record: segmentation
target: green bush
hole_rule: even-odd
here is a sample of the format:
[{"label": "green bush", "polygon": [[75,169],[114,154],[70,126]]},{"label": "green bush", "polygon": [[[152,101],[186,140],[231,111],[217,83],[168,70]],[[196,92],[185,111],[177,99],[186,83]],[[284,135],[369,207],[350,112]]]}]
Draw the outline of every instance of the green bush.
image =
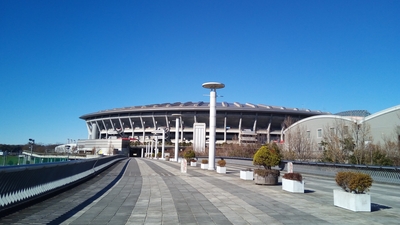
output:
[{"label": "green bush", "polygon": [[283,175],[283,178],[291,180],[296,180],[301,182],[302,180],[302,175],[299,173],[287,173]]},{"label": "green bush", "polygon": [[373,180],[369,174],[366,174],[358,172],[338,172],[335,178],[337,185],[341,187],[344,191],[359,194],[366,193],[372,185]]},{"label": "green bush", "polygon": [[270,144],[268,145],[264,145],[259,148],[255,154],[253,158],[253,164],[255,165],[262,166],[266,169],[271,169],[271,167],[279,165],[279,164],[281,160],[281,155],[278,146],[275,144]]},{"label": "green bush", "polygon": [[195,154],[194,150],[190,149],[186,151],[185,152],[183,156],[186,160],[187,158],[187,161],[191,161],[189,160],[196,157]]}]

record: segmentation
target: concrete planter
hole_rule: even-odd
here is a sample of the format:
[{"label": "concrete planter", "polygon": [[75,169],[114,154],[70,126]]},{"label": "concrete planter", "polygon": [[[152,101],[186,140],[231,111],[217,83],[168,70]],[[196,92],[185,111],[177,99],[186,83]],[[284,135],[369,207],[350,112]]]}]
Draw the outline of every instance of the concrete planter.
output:
[{"label": "concrete planter", "polygon": [[278,180],[279,176],[275,176],[271,174],[270,174],[267,176],[259,176],[258,174],[254,174],[254,180],[255,184],[268,185],[276,185],[278,184]]},{"label": "concrete planter", "polygon": [[217,173],[226,174],[226,167],[223,167],[217,166]]},{"label": "concrete planter", "polygon": [[201,169],[208,169],[208,164],[203,164],[202,162],[201,167]]},{"label": "concrete planter", "polygon": [[254,178],[254,173],[253,171],[249,171],[241,170],[240,173],[240,179],[247,180],[253,180]]},{"label": "concrete planter", "polygon": [[304,193],[304,180],[301,181],[293,180],[282,178],[282,190],[294,193]]},{"label": "concrete planter", "polygon": [[195,167],[197,166],[197,162],[190,162],[190,166]]},{"label": "concrete planter", "polygon": [[357,194],[346,192],[342,190],[333,190],[334,200],[334,205],[343,208],[356,212],[371,212],[371,196],[368,194]]}]

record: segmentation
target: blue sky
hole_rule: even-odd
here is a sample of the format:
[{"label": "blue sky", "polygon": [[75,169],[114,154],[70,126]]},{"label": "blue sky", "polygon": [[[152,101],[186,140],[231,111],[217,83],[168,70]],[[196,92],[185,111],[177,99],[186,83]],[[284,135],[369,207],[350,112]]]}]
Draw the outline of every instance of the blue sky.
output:
[{"label": "blue sky", "polygon": [[43,144],[64,143],[69,139],[87,139],[86,124],[79,117],[85,114],[107,109],[156,103],[196,101],[209,101],[208,90],[201,87],[202,83],[213,81],[225,83],[226,87],[217,93],[223,96],[217,101],[263,104],[319,110],[335,113],[346,110],[365,109],[373,113],[400,104],[400,1],[319,1],[272,1],[268,0],[256,1],[223,0],[181,1],[82,1],[78,0],[42,1],[2,0],[0,4],[0,89],[0,144],[26,144],[30,137]]}]

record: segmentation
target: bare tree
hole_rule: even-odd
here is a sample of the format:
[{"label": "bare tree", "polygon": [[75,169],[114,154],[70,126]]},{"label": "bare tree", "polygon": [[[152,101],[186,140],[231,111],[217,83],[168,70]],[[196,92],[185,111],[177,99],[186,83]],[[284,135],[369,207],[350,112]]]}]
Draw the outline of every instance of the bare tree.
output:
[{"label": "bare tree", "polygon": [[[316,144],[312,140],[307,130],[304,126],[299,125],[292,128],[286,131],[285,135],[285,139],[284,150],[282,153],[284,158],[290,160],[294,160],[307,161],[315,159],[316,157],[315,151],[317,148]],[[288,127],[294,123],[291,117],[286,117],[284,123],[284,125]]]},{"label": "bare tree", "polygon": [[369,149],[369,143],[373,142],[370,132],[370,126],[366,123],[360,123],[356,121],[353,122],[341,120],[336,120],[333,125],[328,124],[324,129],[326,130],[323,135],[323,139],[322,144],[324,148],[324,155],[323,160],[326,161],[338,163],[344,163],[365,164],[367,156],[371,152],[367,149]]},{"label": "bare tree", "polygon": [[353,124],[352,128],[353,136],[355,140],[355,146],[354,151],[352,157],[352,162],[350,163],[357,164],[365,164],[367,163],[366,159],[368,158],[372,151],[371,149],[371,145],[373,141],[371,134],[370,127],[370,125],[366,123],[362,123],[360,124]]},{"label": "bare tree", "polygon": [[323,134],[323,140],[321,143],[324,149],[323,161],[338,163],[345,163],[348,161],[350,153],[354,151],[354,140],[351,134],[351,131],[353,126],[349,126],[349,124],[342,120],[335,120],[335,124],[329,124],[324,127],[325,132]]}]

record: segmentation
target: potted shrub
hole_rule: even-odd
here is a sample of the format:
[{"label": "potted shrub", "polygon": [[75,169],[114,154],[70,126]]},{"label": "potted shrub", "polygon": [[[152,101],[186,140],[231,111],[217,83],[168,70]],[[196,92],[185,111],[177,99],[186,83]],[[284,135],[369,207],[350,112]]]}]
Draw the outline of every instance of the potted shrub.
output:
[{"label": "potted shrub", "polygon": [[245,170],[241,170],[240,173],[240,179],[247,180],[253,180],[254,178],[254,173],[252,169],[250,168],[249,168]]},{"label": "potted shrub", "polygon": [[183,155],[183,157],[187,160],[187,164],[189,164],[194,157],[195,159],[195,154],[194,150],[190,149],[186,151],[185,152]]},{"label": "potted shrub", "polygon": [[225,160],[221,158],[221,159],[217,161],[217,173],[221,173],[225,174],[226,173],[226,169],[225,164],[226,166],[226,162]]},{"label": "potted shrub", "polygon": [[287,173],[282,176],[282,190],[294,193],[304,193],[304,181],[301,174],[300,173],[296,173],[292,172],[294,173]]},{"label": "potted shrub", "polygon": [[195,159],[191,159],[190,164],[190,166],[195,167],[197,166],[197,161]]},{"label": "potted shrub", "polygon": [[367,193],[372,185],[373,180],[370,175],[358,172],[338,172],[335,178],[337,185],[343,189],[341,190],[333,190],[334,198],[334,205],[340,207],[357,212],[358,211],[371,212],[371,196]]},{"label": "potted shrub", "polygon": [[201,164],[201,169],[208,169],[208,160],[206,159],[202,159]]},{"label": "potted shrub", "polygon": [[253,158],[253,164],[259,166],[259,168],[254,170],[254,178],[255,184],[261,184],[274,185],[278,184],[278,179],[280,174],[280,170],[272,169],[272,167],[279,165],[281,158],[280,152],[278,146],[274,143],[272,144],[264,145],[259,148],[255,154]]},{"label": "potted shrub", "polygon": [[160,152],[158,152],[156,156],[157,156],[157,159],[161,158],[162,153]]}]

